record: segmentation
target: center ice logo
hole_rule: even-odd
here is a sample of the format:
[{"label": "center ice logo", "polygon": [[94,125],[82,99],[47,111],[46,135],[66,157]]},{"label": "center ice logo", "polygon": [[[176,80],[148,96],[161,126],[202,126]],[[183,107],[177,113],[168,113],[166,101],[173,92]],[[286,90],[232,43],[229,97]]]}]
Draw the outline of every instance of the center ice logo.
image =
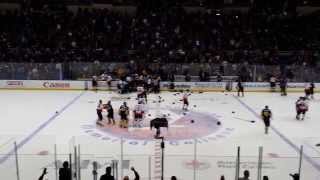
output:
[{"label": "center ice logo", "polygon": [[161,134],[171,145],[188,144],[192,144],[196,138],[198,143],[203,143],[211,141],[216,141],[220,139],[224,138],[233,131],[233,129],[224,127],[220,120],[221,118],[220,116],[214,113],[199,112],[193,111],[185,112],[180,109],[166,106],[167,107],[158,107],[150,108],[144,121],[145,121],[144,126],[140,128],[131,128],[125,129],[110,125],[98,126],[94,124],[90,125],[83,125],[82,128],[84,132],[91,136],[98,138],[105,141],[115,142],[119,143],[121,138],[127,143],[133,145],[147,145],[149,141],[154,140],[155,130],[151,130],[149,122],[151,119],[155,118],[156,114],[163,114],[167,115],[168,120],[169,128],[161,128]]}]

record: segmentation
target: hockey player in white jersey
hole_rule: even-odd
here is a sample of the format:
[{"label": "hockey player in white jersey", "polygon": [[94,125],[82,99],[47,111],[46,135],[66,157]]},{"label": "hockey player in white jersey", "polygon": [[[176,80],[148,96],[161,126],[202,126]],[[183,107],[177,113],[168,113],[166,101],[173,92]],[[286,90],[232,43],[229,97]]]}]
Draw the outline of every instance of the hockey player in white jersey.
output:
[{"label": "hockey player in white jersey", "polygon": [[140,102],[139,100],[137,106],[136,104],[133,110],[134,116],[134,120],[133,125],[136,127],[142,127],[143,123],[144,114],[145,112],[145,108],[143,103],[140,99]]},{"label": "hockey player in white jersey", "polygon": [[145,87],[140,86],[138,87],[137,88],[137,98],[138,102],[142,102],[140,103],[145,104],[147,103],[147,93],[145,89],[143,88]]},{"label": "hockey player in white jersey", "polygon": [[298,120],[304,120],[306,112],[307,112],[309,108],[305,97],[300,97],[296,102],[296,113],[297,111],[296,118]]}]

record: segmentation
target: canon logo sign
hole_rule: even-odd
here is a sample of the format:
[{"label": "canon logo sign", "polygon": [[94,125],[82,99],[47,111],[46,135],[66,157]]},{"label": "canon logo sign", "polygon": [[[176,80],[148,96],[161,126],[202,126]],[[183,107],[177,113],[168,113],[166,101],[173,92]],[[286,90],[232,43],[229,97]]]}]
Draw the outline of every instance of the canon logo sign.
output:
[{"label": "canon logo sign", "polygon": [[23,81],[7,81],[7,86],[23,86]]},{"label": "canon logo sign", "polygon": [[60,82],[62,83],[58,82],[44,82],[43,85],[43,87],[48,88],[70,88],[70,84],[68,83],[64,83]]}]

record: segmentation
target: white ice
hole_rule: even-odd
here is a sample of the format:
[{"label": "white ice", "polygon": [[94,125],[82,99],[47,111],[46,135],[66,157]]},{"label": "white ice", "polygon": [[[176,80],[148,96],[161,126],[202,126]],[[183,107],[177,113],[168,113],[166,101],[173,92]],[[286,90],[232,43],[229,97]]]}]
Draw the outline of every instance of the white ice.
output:
[{"label": "white ice", "polygon": [[[167,178],[174,174],[180,179],[193,179],[193,168],[188,167],[195,157],[202,165],[195,175],[200,179],[216,179],[223,174],[229,179],[234,179],[234,168],[217,167],[222,164],[226,166],[229,162],[234,162],[238,146],[241,146],[241,162],[245,162],[240,170],[250,169],[252,177],[256,178],[256,171],[254,162],[258,162],[258,147],[263,146],[263,159],[268,167],[262,170],[264,175],[268,175],[271,180],[289,179],[288,173],[298,172],[298,152],[294,147],[304,146],[304,151],[307,156],[303,159],[302,170],[302,179],[311,180],[320,180],[319,171],[306,159],[310,158],[317,166],[319,162],[320,148],[315,145],[320,143],[320,98],[316,96],[315,100],[310,101],[310,109],[304,121],[295,121],[295,102],[302,93],[290,93],[287,97],[283,97],[276,93],[248,93],[239,99],[258,114],[266,104],[270,107],[274,115],[271,123],[276,132],[271,129],[269,134],[265,135],[263,122],[238,101],[233,93],[211,92],[201,93],[193,93],[190,97],[190,107],[192,111],[213,113],[220,116],[221,128],[211,136],[224,135],[214,140],[206,142],[200,138],[196,150],[198,156],[194,157],[194,144],[186,144],[182,140],[177,146],[167,141],[165,150],[166,156],[166,166],[165,171]],[[73,146],[80,144],[82,157],[84,159],[107,161],[120,158],[121,147],[119,138],[115,137],[111,140],[104,140],[91,135],[83,128],[89,126],[95,129],[96,114],[95,110],[98,99],[105,101],[112,99],[116,114],[118,108],[122,102],[121,95],[109,92],[51,91],[14,91],[0,90],[0,112],[1,116],[0,137],[0,153],[2,157],[12,150],[14,141],[21,144],[18,149],[22,174],[22,180],[35,179],[40,174],[42,166],[52,166],[54,149],[54,144],[57,145],[58,158],[62,160],[68,160],[67,154],[73,151]],[[131,164],[139,169],[143,178],[148,178],[149,156],[154,155],[154,142],[149,142],[143,145],[143,141],[136,145],[129,144],[130,140],[125,141],[123,151],[127,155],[123,158],[130,160]],[[9,179],[15,175],[13,163],[14,159],[11,157],[0,165],[0,173]],[[159,106],[172,106],[181,107],[178,96],[173,96],[173,93],[164,92],[159,95],[166,100]],[[131,108],[135,103],[135,94],[122,96],[133,98],[126,100]],[[82,173],[90,178],[91,166]],[[73,100],[75,101],[62,112],[60,110]],[[157,99],[157,95],[150,95],[148,99]],[[253,120],[257,123],[252,123],[237,119]],[[150,165],[153,171],[153,158]],[[227,133],[223,131],[227,129],[232,129]],[[51,117],[52,121],[45,124]],[[53,177],[53,168],[50,175]],[[173,105],[171,101],[178,102]],[[105,172],[101,168],[100,173]],[[35,165],[30,167],[30,163]],[[126,175],[130,171],[125,171]]]}]

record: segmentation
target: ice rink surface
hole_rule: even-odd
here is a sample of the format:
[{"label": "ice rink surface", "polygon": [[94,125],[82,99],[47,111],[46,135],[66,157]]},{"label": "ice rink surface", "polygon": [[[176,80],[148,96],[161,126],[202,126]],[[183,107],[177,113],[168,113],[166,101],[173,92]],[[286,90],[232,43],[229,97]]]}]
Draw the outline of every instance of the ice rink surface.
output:
[{"label": "ice rink surface", "polygon": [[[320,162],[320,148],[315,145],[320,143],[320,98],[316,94],[314,100],[309,101],[309,110],[304,121],[295,121],[295,102],[303,93],[290,93],[285,98],[277,93],[246,93],[244,97],[237,98],[234,93],[212,92],[194,93],[189,97],[190,105],[189,112],[184,113],[180,110],[182,106],[180,99],[183,95],[170,92],[164,92],[157,95],[149,94],[147,119],[151,119],[159,114],[166,114],[169,120],[169,130],[163,129],[163,134],[166,139],[166,176],[176,175],[182,179],[192,179],[195,168],[198,179],[216,179],[223,174],[229,179],[234,178],[234,164],[237,147],[241,147],[241,162],[244,162],[241,170],[249,168],[254,179],[259,146],[263,146],[263,159],[266,163],[262,174],[269,175],[270,179],[289,179],[288,173],[298,172],[299,146],[304,145],[304,155],[302,169],[302,179],[309,180],[319,180]],[[24,172],[22,180],[37,177],[41,167],[34,166],[34,171],[30,172],[24,171],[31,163],[44,158],[48,163],[39,163],[48,167],[52,164],[55,143],[57,147],[57,152],[62,160],[66,160],[74,145],[80,144],[83,159],[99,159],[105,161],[112,159],[118,159],[121,150],[120,139],[123,139],[123,151],[127,159],[132,159],[130,164],[139,168],[143,179],[148,177],[150,167],[152,175],[155,170],[153,159],[149,162],[147,157],[154,156],[156,144],[152,137],[154,132],[147,128],[125,130],[109,126],[100,127],[96,125],[96,108],[98,100],[102,99],[105,104],[110,99],[116,114],[119,107],[123,101],[127,102],[131,109],[136,103],[135,94],[121,95],[112,92],[48,91],[11,91],[0,90],[0,112],[1,116],[0,137],[0,171],[8,173],[8,180],[14,173],[11,167],[13,144],[16,140],[20,159],[20,167]],[[260,112],[266,104],[273,112],[272,126],[268,135],[264,135],[264,123],[259,119]],[[162,98],[164,102],[158,103],[158,95]],[[194,156],[195,146],[197,157]],[[105,170],[101,169],[100,174]],[[5,171],[9,168],[10,172]]]}]

